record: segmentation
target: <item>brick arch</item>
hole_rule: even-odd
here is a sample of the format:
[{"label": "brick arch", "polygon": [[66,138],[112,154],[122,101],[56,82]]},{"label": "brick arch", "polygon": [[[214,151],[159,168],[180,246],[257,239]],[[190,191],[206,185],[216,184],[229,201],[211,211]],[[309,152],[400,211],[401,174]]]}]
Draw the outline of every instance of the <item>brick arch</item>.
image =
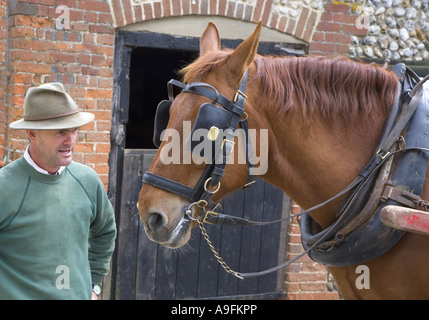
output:
[{"label": "brick arch", "polygon": [[300,8],[300,13],[296,19],[286,16],[272,9],[274,0],[255,0],[251,3],[245,3],[234,0],[160,0],[156,1],[140,0],[110,0],[109,2],[115,27],[120,27],[144,21],[169,17],[185,16],[190,15],[221,16],[255,23],[262,20],[264,26],[293,36],[298,39],[309,42],[313,34],[321,13],[306,7]]}]

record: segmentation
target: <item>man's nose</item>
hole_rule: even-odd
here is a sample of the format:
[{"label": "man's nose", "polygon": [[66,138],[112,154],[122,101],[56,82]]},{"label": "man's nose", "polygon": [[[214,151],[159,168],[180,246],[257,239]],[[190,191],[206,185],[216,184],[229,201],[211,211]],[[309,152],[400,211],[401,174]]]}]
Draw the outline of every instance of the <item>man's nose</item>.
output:
[{"label": "man's nose", "polygon": [[77,133],[73,132],[70,132],[66,134],[65,138],[64,143],[70,145],[74,145],[76,142],[77,137]]}]

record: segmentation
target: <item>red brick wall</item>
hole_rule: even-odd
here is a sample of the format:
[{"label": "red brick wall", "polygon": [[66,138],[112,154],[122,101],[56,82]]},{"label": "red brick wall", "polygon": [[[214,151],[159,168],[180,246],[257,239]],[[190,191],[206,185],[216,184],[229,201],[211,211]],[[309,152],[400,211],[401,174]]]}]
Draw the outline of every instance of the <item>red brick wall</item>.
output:
[{"label": "red brick wall", "polygon": [[[286,268],[285,285],[285,293],[287,299],[296,300],[339,300],[339,295],[334,286],[334,282],[327,271],[326,267],[315,262],[306,255],[301,258]],[[300,229],[299,225],[296,219],[289,224],[288,231],[287,260],[293,259],[304,251],[301,244]],[[291,214],[298,214],[302,209],[297,205],[293,203]]]},{"label": "red brick wall", "polygon": [[[96,169],[107,188],[108,174],[108,159],[110,148],[110,135],[111,119],[114,33],[109,6],[104,0],[36,0],[16,1],[7,3],[8,15],[6,16],[6,1],[2,0],[0,8],[0,60],[3,66],[0,93],[0,159],[6,163],[19,157],[25,149],[27,142],[25,132],[5,128],[5,122],[9,123],[22,117],[24,96],[27,89],[45,82],[58,81],[63,83],[80,108],[95,113],[96,120],[80,130],[75,159]],[[66,19],[57,24],[57,18],[66,12],[56,9],[62,5],[68,6],[70,23],[66,25]],[[5,35],[8,34],[7,50],[8,58],[5,62]]]},{"label": "red brick wall", "polygon": [[322,14],[319,22],[315,30],[310,43],[310,54],[317,55],[348,55],[351,38],[351,36],[355,35],[359,36],[366,35],[368,30],[364,28],[358,29],[355,24],[357,16],[351,13],[351,8],[347,5],[341,5],[328,2],[325,6],[325,10]]},{"label": "red brick wall", "polygon": [[222,16],[242,20],[254,22],[262,21],[265,26],[287,33],[305,41],[309,41],[315,25],[317,18],[316,12],[308,8],[304,8],[301,15],[298,19],[290,19],[285,16],[272,11],[274,0],[256,0],[251,3],[243,3],[239,1],[219,0],[162,0],[150,2],[144,2],[140,5],[131,5],[132,0],[114,0],[111,6],[114,23],[118,27],[139,22],[166,17],[172,17],[192,15],[205,15]]},{"label": "red brick wall", "polygon": [[8,76],[6,65],[7,31],[6,6],[6,0],[0,0],[0,168],[3,164],[4,150],[6,127],[6,109],[4,101],[5,97],[7,76]]}]

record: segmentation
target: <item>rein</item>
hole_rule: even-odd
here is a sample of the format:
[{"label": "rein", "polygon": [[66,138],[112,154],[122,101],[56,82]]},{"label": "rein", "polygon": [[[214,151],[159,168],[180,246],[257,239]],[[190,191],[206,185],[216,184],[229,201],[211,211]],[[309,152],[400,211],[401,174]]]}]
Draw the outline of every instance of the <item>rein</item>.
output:
[{"label": "rein", "polygon": [[[381,157],[380,154],[376,154],[377,158],[375,166],[371,166],[371,171],[362,171],[360,175],[347,187],[331,198],[326,201],[301,212],[282,219],[267,221],[254,221],[242,218],[216,212],[205,209],[207,203],[203,200],[191,204],[188,208],[185,213],[192,221],[196,221],[202,233],[210,248],[221,265],[228,273],[240,279],[262,276],[279,270],[286,267],[308,253],[326,240],[332,231],[343,225],[346,215],[341,215],[334,223],[324,230],[325,231],[321,237],[304,251],[294,258],[276,266],[263,271],[248,273],[242,273],[232,270],[219,255],[212,244],[203,223],[222,225],[251,226],[260,226],[278,223],[295,218],[314,211],[322,207],[343,195],[346,194],[366,181],[391,157],[398,153],[416,149],[416,148],[407,148],[390,152],[385,157]],[[203,214],[196,218],[192,217],[192,212],[191,208],[195,205],[202,209]],[[418,148],[420,150],[429,152],[429,149]]]},{"label": "rein", "polygon": [[[346,213],[351,204],[358,196],[359,192],[370,182],[374,175],[388,159],[398,153],[416,150],[429,152],[427,148],[406,147],[401,133],[418,107],[422,96],[422,84],[429,79],[429,75],[417,83],[414,88],[410,91],[396,122],[394,123],[396,115],[390,116],[383,135],[382,142],[370,161],[354,180],[347,187],[331,198],[321,203],[299,213],[285,218],[271,221],[254,221],[217,212],[215,210],[221,205],[210,200],[211,196],[220,189],[220,179],[223,175],[228,158],[233,146],[233,140],[236,128],[228,128],[230,136],[223,141],[227,151],[226,155],[221,151],[222,162],[207,165],[201,177],[193,189],[177,182],[149,172],[144,173],[143,182],[187,198],[191,203],[185,212],[189,219],[196,222],[201,230],[204,238],[220,264],[228,273],[240,279],[255,277],[274,272],[288,266],[315,248],[330,236],[332,232],[342,227],[350,218]],[[348,194],[346,205],[337,214],[338,218],[332,225],[325,229],[319,238],[303,252],[296,257],[272,268],[263,271],[250,273],[242,273],[232,270],[219,255],[212,244],[203,223],[222,225],[262,226],[292,219],[314,211],[346,194]],[[183,92],[190,92],[205,96],[212,99],[214,104],[219,103],[236,117],[244,130],[248,139],[248,131],[247,118],[240,119],[244,113],[245,91],[247,80],[247,70],[238,89],[233,102],[219,94],[215,88],[205,83],[195,83],[186,85],[174,80],[174,84],[180,86]],[[246,158],[250,170],[249,153],[253,154],[250,141],[246,138],[247,146]],[[192,206],[197,206],[202,210],[202,214],[195,218],[192,214]],[[208,190],[209,181],[215,190],[213,191]],[[245,187],[249,185],[249,181],[254,178],[249,176]],[[169,88],[169,96],[171,101],[172,97]]]}]

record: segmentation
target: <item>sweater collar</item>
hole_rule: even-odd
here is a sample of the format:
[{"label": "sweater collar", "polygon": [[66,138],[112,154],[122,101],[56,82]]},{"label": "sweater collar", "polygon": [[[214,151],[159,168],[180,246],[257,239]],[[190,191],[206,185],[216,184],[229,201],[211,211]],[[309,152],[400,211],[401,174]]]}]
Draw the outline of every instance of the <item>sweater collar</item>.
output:
[{"label": "sweater collar", "polygon": [[[34,162],[29,153],[29,147],[28,145],[24,153],[24,158],[28,163],[30,165],[37,171],[43,174],[47,175],[51,175],[49,172],[41,168]],[[65,166],[61,166],[58,171],[54,174],[52,175],[58,175],[62,173],[63,170],[64,172]]]}]

